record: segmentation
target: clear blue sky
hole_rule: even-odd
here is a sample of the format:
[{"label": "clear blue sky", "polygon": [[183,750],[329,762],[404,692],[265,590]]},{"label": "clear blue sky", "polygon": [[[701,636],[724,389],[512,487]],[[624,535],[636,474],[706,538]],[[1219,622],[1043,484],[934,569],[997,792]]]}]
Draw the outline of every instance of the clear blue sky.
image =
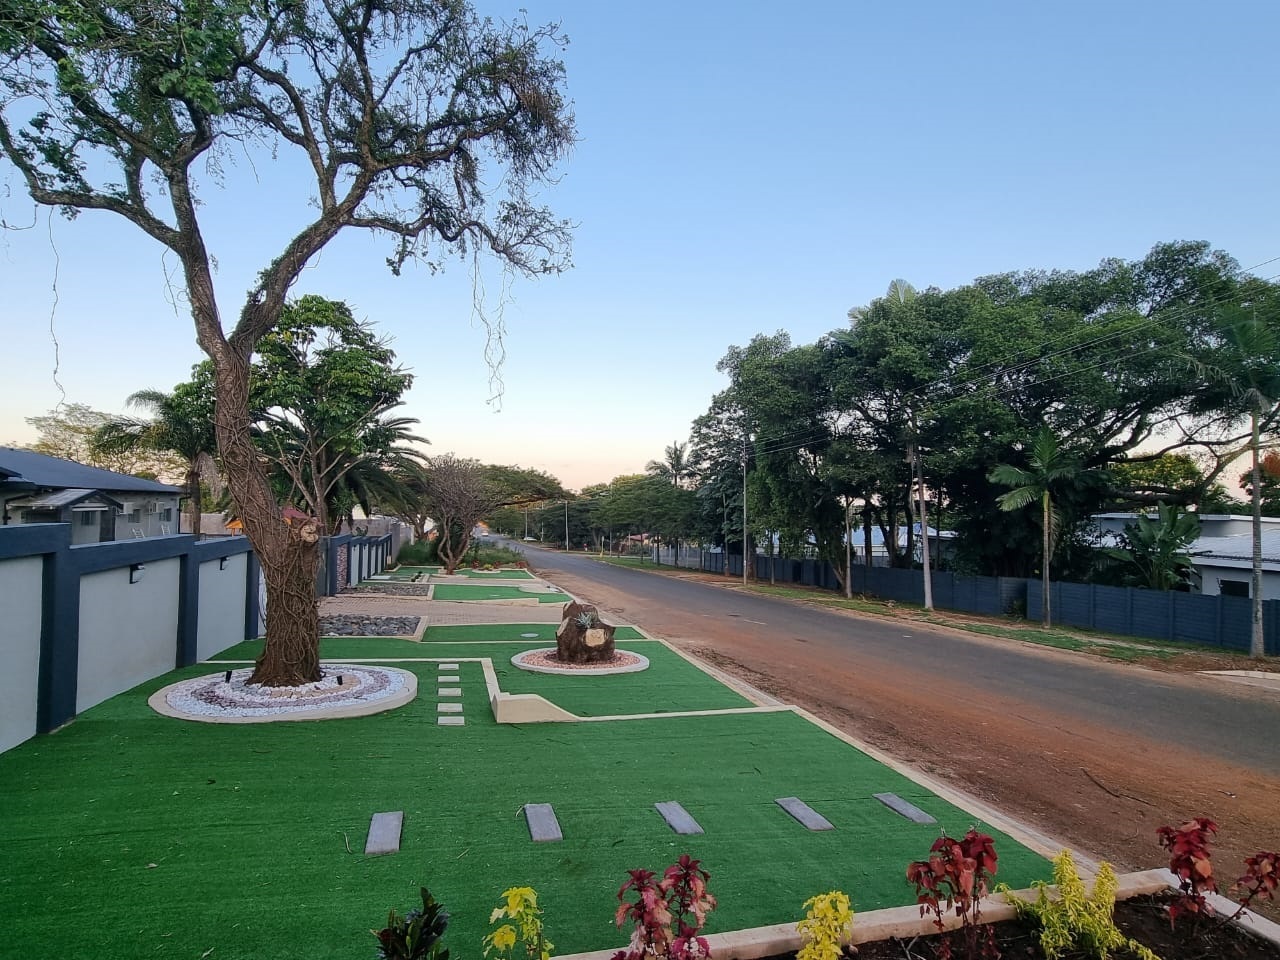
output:
[{"label": "clear blue sky", "polygon": [[[514,16],[522,3],[531,23],[558,21],[572,41],[564,56],[582,140],[544,198],[577,224],[573,271],[559,278],[515,282],[505,314],[507,331],[501,411],[490,405],[483,332],[471,319],[471,280],[465,263],[392,277],[383,264],[387,250],[362,234],[335,241],[295,289],[346,300],[393,338],[399,357],[418,374],[405,413],[419,418],[432,450],[546,469],[574,488],[636,471],[687,432],[724,380],[713,369],[728,346],[782,328],[804,343],[845,324],[846,311],[881,294],[893,278],[950,288],[984,274],[1023,268],[1086,269],[1105,257],[1140,258],[1156,241],[1204,238],[1249,266],[1280,255],[1280,196],[1276,192],[1279,3],[1255,2],[887,3],[819,2],[791,5],[656,0],[636,6],[585,0],[482,0],[484,13]],[[33,229],[0,233],[5,368],[0,442],[35,438],[23,421],[57,405],[50,316],[61,347],[58,375],[69,400],[116,412],[134,389],[172,387],[200,356],[178,289],[168,290],[161,249],[107,213],[66,220],[40,211]],[[306,184],[288,164],[257,153],[232,159],[224,188],[203,190],[224,316],[230,324],[249,283],[305,218]],[[9,224],[31,224],[33,214],[15,175],[0,172],[0,214]],[[501,280],[491,269],[485,284],[492,306]]]}]

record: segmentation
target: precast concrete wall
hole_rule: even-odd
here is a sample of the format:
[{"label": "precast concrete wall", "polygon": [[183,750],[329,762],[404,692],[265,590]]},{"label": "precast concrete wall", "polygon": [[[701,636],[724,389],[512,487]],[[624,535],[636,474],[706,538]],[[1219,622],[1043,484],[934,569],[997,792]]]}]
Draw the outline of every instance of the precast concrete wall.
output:
[{"label": "precast concrete wall", "polygon": [[78,679],[75,712],[80,713],[114,695],[175,668],[177,660],[175,641],[178,632],[180,561],[175,558],[141,564],[137,581],[131,584],[132,566],[85,575],[81,579]]},{"label": "precast concrete wall", "polygon": [[[227,612],[245,609],[246,600],[245,593],[248,578],[249,553],[202,562],[199,566],[199,584],[196,652],[198,660],[204,660],[242,641],[246,634],[245,622]],[[254,629],[256,636],[256,615]]]},{"label": "precast concrete wall", "polygon": [[25,557],[0,561],[0,659],[5,664],[0,673],[0,753],[36,735],[42,626],[43,562],[42,557]]}]

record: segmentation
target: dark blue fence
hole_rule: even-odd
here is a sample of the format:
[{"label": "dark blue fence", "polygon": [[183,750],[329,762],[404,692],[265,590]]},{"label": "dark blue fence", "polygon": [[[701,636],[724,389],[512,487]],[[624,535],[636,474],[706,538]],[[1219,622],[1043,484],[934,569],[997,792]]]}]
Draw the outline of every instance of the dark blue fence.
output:
[{"label": "dark blue fence", "polygon": [[[1248,653],[1251,642],[1252,602],[1249,598],[1058,582],[1050,582],[1052,619],[1054,623],[1086,628],[1108,633],[1197,644]],[[1270,656],[1280,655],[1280,600],[1265,601],[1263,618],[1265,651]],[[1027,615],[1029,619],[1040,619],[1042,610],[1043,587],[1039,580],[1027,581]]]},{"label": "dark blue fence", "polygon": [[[1058,582],[1051,583],[1053,622],[1112,634],[1199,644],[1248,653],[1251,635],[1251,601],[1245,598]],[[1042,583],[1037,579],[958,576],[949,572],[932,573],[933,601],[937,608],[994,616],[1019,613],[1034,621],[1041,617]],[[923,576],[921,570],[855,565],[850,577],[852,593],[905,603],[923,605]],[[814,559],[799,560],[756,555],[756,579],[804,585],[833,590],[843,590],[832,564]],[[1264,602],[1265,647],[1267,655],[1280,655],[1280,599]],[[724,573],[724,555],[703,554],[703,570]],[[729,575],[742,576],[742,556],[729,554]]]}]

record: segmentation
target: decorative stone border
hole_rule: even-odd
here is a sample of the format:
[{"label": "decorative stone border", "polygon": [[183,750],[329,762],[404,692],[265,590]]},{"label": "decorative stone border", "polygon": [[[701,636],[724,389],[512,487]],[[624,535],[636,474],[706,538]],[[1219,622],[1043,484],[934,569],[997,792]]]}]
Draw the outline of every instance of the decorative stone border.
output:
[{"label": "decorative stone border", "polygon": [[556,647],[550,647],[523,651],[511,658],[511,663],[518,668],[530,672],[563,675],[596,676],[640,672],[649,668],[649,659],[632,651],[617,649],[617,654],[624,654],[635,659],[624,664],[613,666],[562,666],[528,663],[523,659],[536,655],[543,655],[555,651]]},{"label": "decorative stone border", "polygon": [[[226,671],[180,681],[162,688],[151,695],[147,702],[157,713],[174,718],[209,723],[254,723],[345,718],[371,715],[391,710],[410,702],[417,694],[417,676],[411,672],[393,667],[330,663],[322,681],[294,689],[253,687],[245,683],[253,668]],[[343,676],[343,686],[337,684],[337,676]],[[225,677],[228,672],[232,675],[229,684]]]}]

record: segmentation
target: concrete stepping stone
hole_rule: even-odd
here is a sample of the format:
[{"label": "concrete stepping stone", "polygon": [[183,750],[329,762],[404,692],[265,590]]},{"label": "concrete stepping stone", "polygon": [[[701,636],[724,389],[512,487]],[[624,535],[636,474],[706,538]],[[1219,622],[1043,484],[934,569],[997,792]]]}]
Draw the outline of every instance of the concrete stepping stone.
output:
[{"label": "concrete stepping stone", "polygon": [[457,687],[438,687],[437,694],[440,697],[462,697],[462,689]]},{"label": "concrete stepping stone", "polygon": [[446,702],[437,703],[437,712],[444,714],[459,713],[463,712],[463,707],[462,703]]},{"label": "concrete stepping stone", "polygon": [[703,830],[694,818],[677,802],[656,802],[655,807],[670,827],[678,834],[690,835],[695,834],[704,834]]},{"label": "concrete stepping stone", "polygon": [[438,672],[454,672],[459,670],[459,663],[442,663],[438,665]]},{"label": "concrete stepping stone", "polygon": [[403,811],[375,813],[372,817],[364,852],[366,856],[375,856],[396,853],[399,849],[404,815]]},{"label": "concrete stepping stone", "polygon": [[454,726],[461,726],[465,724],[465,718],[460,715],[442,715],[437,718],[437,725]]},{"label": "concrete stepping stone", "polygon": [[894,793],[877,793],[872,796],[903,817],[919,824],[930,824],[938,822],[934,817]]},{"label": "concrete stepping stone", "polygon": [[822,831],[835,829],[833,824],[803,801],[795,797],[777,798],[776,803],[801,824],[811,831]]},{"label": "concrete stepping stone", "polygon": [[527,804],[523,807],[531,837],[534,842],[558,842],[563,839],[561,829],[553,808],[552,804]]}]

